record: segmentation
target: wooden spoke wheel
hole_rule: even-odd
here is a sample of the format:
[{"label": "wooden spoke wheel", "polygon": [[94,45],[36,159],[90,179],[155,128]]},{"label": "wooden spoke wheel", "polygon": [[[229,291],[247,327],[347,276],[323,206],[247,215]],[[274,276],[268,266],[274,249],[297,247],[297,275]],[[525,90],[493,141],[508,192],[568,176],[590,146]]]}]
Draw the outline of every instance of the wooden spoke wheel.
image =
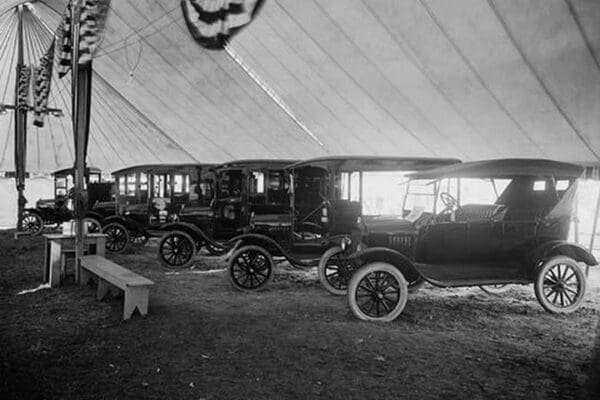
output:
[{"label": "wooden spoke wheel", "polygon": [[117,253],[121,253],[128,249],[130,242],[130,236],[128,231],[122,224],[115,222],[110,223],[103,227],[102,231],[106,236],[106,250]]},{"label": "wooden spoke wheel", "polygon": [[244,291],[255,291],[264,289],[273,278],[273,271],[274,263],[272,258],[268,251],[259,246],[244,246],[234,252],[230,259],[228,267],[228,273],[229,279],[234,288]]},{"label": "wooden spoke wheel", "polygon": [[100,223],[97,219],[90,217],[85,217],[84,219],[84,223],[87,227],[87,232],[90,233],[99,233],[102,231],[102,227]]},{"label": "wooden spoke wheel", "polygon": [[39,214],[35,213],[26,213],[21,220],[21,230],[31,235],[37,235],[41,233],[43,229],[44,223],[42,218]]},{"label": "wooden spoke wheel", "polygon": [[197,248],[196,248],[194,239],[187,233],[182,231],[175,231],[167,233],[162,237],[158,247],[158,253],[161,263],[167,267],[174,268],[184,268],[190,265],[193,261]]},{"label": "wooden spoke wheel", "polygon": [[354,315],[360,319],[368,321],[377,321],[388,322],[393,320],[399,316],[403,310],[406,304],[408,296],[408,285],[403,275],[397,268],[390,264],[382,262],[374,262],[365,265],[356,271],[350,280],[348,288],[348,300],[350,308]]},{"label": "wooden spoke wheel", "polygon": [[353,265],[346,258],[344,252],[340,246],[329,248],[320,258],[317,272],[319,280],[328,292],[335,295],[344,295],[347,293],[348,283],[355,269]]},{"label": "wooden spoke wheel", "polygon": [[534,288],[537,299],[544,309],[552,313],[569,313],[573,312],[579,308],[583,301],[586,289],[586,279],[585,275],[575,260],[566,256],[556,256],[547,261],[540,267],[534,284]]}]

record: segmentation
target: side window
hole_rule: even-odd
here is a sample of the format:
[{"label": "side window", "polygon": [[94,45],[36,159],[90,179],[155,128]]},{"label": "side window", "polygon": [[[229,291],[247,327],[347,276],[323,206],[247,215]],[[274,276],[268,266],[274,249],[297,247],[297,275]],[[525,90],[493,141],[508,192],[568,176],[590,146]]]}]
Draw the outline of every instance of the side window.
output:
[{"label": "side window", "polygon": [[127,184],[126,185],[126,195],[129,196],[133,196],[135,195],[136,187],[136,175],[134,174],[128,174],[126,180]]},{"label": "side window", "polygon": [[249,191],[250,195],[261,195],[265,193],[265,176],[263,172],[259,171],[254,171],[251,173],[251,177]]},{"label": "side window", "polygon": [[189,184],[189,175],[175,174],[174,177],[174,194],[182,194],[187,192],[187,188]]},{"label": "side window", "polygon": [[126,177],[124,176],[120,176],[118,179],[119,195],[124,196],[126,193]]},{"label": "side window", "polygon": [[142,202],[146,202],[148,197],[148,178],[147,174],[142,172],[139,176],[139,180],[140,184],[139,183],[140,195],[140,199]]},{"label": "side window", "polygon": [[541,192],[546,191],[546,181],[544,180],[535,180],[533,184],[533,191],[537,192]]}]

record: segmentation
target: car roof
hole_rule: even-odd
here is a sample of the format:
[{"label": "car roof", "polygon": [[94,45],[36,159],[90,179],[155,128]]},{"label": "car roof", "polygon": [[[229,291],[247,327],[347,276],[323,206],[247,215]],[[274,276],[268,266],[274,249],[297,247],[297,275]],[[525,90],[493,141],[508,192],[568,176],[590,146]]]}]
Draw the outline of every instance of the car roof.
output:
[{"label": "car roof", "polygon": [[295,163],[299,160],[289,159],[243,159],[239,160],[235,160],[224,163],[219,165],[215,167],[216,169],[237,168],[251,168],[262,167],[269,168],[282,169],[287,166],[291,164]]},{"label": "car roof", "polygon": [[120,175],[137,171],[161,170],[169,169],[178,170],[187,168],[191,168],[200,167],[198,168],[206,167],[210,168],[215,166],[217,164],[199,163],[162,163],[158,164],[144,164],[131,166],[117,170],[112,172],[112,175]]},{"label": "car roof", "polygon": [[334,169],[344,171],[384,171],[388,170],[391,171],[399,169],[409,171],[417,171],[455,164],[462,162],[458,159],[454,158],[410,157],[376,156],[359,156],[331,156],[314,158],[300,161],[289,166],[288,169],[293,169],[310,166],[319,167],[326,169]]},{"label": "car roof", "polygon": [[[63,176],[71,174],[73,174],[74,170],[73,166],[68,168],[65,168],[52,172],[52,176]],[[92,166],[87,166],[86,169],[88,173],[101,173],[101,172],[100,168]]]},{"label": "car roof", "polygon": [[512,158],[510,159],[498,159],[467,162],[460,164],[413,173],[408,175],[410,179],[437,179],[451,177],[478,178],[492,178],[524,176],[555,176],[577,178],[583,173],[584,168],[578,165],[551,160],[542,159]]}]

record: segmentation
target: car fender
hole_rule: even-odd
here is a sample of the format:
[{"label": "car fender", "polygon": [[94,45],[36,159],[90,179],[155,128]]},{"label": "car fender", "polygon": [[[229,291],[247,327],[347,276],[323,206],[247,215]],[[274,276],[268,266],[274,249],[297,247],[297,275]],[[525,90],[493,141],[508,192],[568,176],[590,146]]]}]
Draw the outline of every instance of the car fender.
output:
[{"label": "car fender", "polygon": [[385,247],[371,247],[355,253],[350,258],[350,260],[356,260],[361,265],[373,262],[385,262],[393,265],[400,270],[408,282],[412,282],[416,281],[420,278],[426,279],[417,269],[411,260],[401,253],[395,250]]},{"label": "car fender", "polygon": [[580,245],[562,240],[556,240],[547,242],[539,246],[529,253],[526,260],[533,270],[539,266],[543,262],[553,256],[560,255],[568,256],[578,262],[582,262],[589,266],[594,266],[598,265],[598,262],[592,254],[586,249]]},{"label": "car fender", "polygon": [[41,216],[41,212],[38,209],[34,208],[25,208],[23,211],[23,213],[28,213],[37,214]]},{"label": "car fender", "polygon": [[133,220],[119,215],[114,216],[110,216],[105,218],[101,220],[101,224],[103,227],[110,223],[119,223],[123,225],[127,229],[131,231],[145,232],[144,227],[137,222]]},{"label": "car fender", "polygon": [[98,222],[102,223],[103,217],[102,219],[102,215],[96,212],[92,211],[88,211],[85,215],[86,218],[93,218],[97,220]]},{"label": "car fender", "polygon": [[166,232],[173,231],[182,231],[188,234],[195,240],[198,242],[202,241],[209,242],[213,242],[202,230],[193,224],[185,222],[178,221],[176,222],[170,222],[160,226],[159,230]]}]

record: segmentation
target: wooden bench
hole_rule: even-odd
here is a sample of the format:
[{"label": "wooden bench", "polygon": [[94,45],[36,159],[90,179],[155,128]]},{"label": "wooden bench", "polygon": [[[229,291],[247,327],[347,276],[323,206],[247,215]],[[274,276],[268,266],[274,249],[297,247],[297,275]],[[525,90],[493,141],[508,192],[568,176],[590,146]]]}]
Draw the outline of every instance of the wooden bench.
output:
[{"label": "wooden bench", "polygon": [[102,300],[108,293],[110,289],[109,283],[124,291],[124,296],[123,319],[126,320],[130,318],[136,307],[141,315],[146,315],[148,311],[148,302],[150,289],[154,282],[131,271],[103,257],[96,255],[88,255],[81,258],[80,285],[87,285],[89,281],[94,275],[98,277],[97,299]]}]

